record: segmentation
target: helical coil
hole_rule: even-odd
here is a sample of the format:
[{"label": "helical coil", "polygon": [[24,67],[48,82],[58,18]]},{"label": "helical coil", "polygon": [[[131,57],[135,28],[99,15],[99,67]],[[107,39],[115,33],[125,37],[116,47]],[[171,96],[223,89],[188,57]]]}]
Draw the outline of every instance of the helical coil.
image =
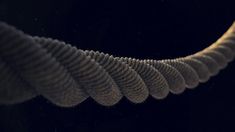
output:
[{"label": "helical coil", "polygon": [[235,58],[235,22],[226,33],[209,47],[192,55],[181,57],[174,59],[156,60],[150,59],[142,60],[133,58],[121,57],[115,57],[111,55],[96,51],[82,50],[58,40],[49,38],[31,36],[3,22],[0,22],[0,105],[6,105],[20,103],[38,96],[43,96],[55,105],[63,107],[70,107],[78,105],[89,97],[93,98],[98,103],[105,106],[111,106],[117,103],[124,97],[134,103],[141,103],[145,101],[149,95],[156,99],[165,99],[169,93],[178,94],[183,93],[186,88],[193,89],[201,83],[208,81],[210,77],[219,73],[219,70],[223,69]]}]

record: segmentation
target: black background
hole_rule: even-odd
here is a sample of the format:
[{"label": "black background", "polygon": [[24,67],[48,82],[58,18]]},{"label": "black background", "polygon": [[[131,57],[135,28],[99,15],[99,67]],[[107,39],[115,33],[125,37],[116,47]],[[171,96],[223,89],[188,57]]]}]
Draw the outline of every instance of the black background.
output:
[{"label": "black background", "polygon": [[[211,44],[225,32],[235,19],[235,10],[233,2],[225,1],[188,0],[183,1],[163,0],[156,0],[153,2],[141,1],[143,2],[133,1],[94,1],[68,0],[61,2],[57,0],[52,1],[16,0],[0,0],[0,20],[11,24],[29,34],[34,35],[56,38],[64,41],[83,49],[97,50],[117,56],[125,56],[139,58],[141,59],[146,58],[163,59],[189,55],[201,50]],[[235,117],[235,83],[234,79],[235,67],[235,62],[229,64],[227,68],[221,71],[219,75],[210,79],[207,83],[201,84],[194,90],[186,90],[182,95],[176,95],[170,94],[165,100],[156,100],[150,97],[143,104],[134,104],[125,99],[113,107],[104,107],[99,105],[90,98],[81,104],[73,108],[62,108],[55,106],[42,97],[38,97],[25,103],[11,106],[0,106],[0,132],[47,132],[102,131],[126,131],[130,132],[133,131],[176,132],[180,131],[199,132],[204,131],[208,132],[227,131],[235,131],[234,127]]]}]

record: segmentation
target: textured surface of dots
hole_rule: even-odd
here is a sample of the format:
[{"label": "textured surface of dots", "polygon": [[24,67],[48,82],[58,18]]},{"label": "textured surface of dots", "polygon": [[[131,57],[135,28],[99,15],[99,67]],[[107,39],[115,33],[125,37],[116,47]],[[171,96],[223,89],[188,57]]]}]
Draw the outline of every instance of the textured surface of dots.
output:
[{"label": "textured surface of dots", "polygon": [[209,71],[211,76],[214,76],[218,74],[219,72],[219,66],[217,62],[212,58],[210,56],[195,54],[197,55],[188,56],[188,58],[196,59],[197,60],[201,62],[206,65]]},{"label": "textured surface of dots", "polygon": [[0,105],[10,105],[24,102],[38,96],[44,97],[57,106],[66,107],[70,107],[78,105],[90,97],[100,104],[106,106],[111,106],[116,104],[124,97],[133,103],[143,103],[150,95],[156,99],[165,99],[170,93],[175,94],[180,94],[184,92],[186,88],[191,89],[195,88],[201,83],[208,81],[211,77],[218,74],[220,70],[224,69],[235,57],[235,23],[220,38],[207,48],[194,54],[174,59],[168,59],[160,60],[150,59],[142,60],[125,57],[117,57],[97,51],[91,51],[79,49],[63,42],[55,39],[40,37],[36,37],[26,34],[12,26],[0,21]]},{"label": "textured surface of dots", "polygon": [[158,99],[162,99],[166,97],[168,95],[169,91],[169,86],[166,80],[162,74],[156,69],[152,66],[139,60],[130,58],[120,58],[118,59],[126,63],[138,73],[141,77],[146,85],[148,89],[150,94],[155,98]]},{"label": "textured surface of dots", "polygon": [[170,91],[175,94],[179,94],[183,92],[185,90],[186,86],[185,80],[184,79],[181,73],[176,69],[168,64],[158,61],[154,60],[145,60],[143,61],[151,65],[155,68],[159,70],[160,73],[164,76],[168,83]]},{"label": "textured surface of dots", "polygon": [[85,51],[88,56],[90,56],[102,66],[110,75],[115,81],[119,87],[125,97],[126,97],[132,102],[136,103],[140,103],[146,100],[149,94],[147,87],[142,79],[137,72],[128,65],[117,58],[113,58],[115,57],[103,53],[91,51]]},{"label": "textured surface of dots", "polygon": [[66,67],[76,81],[82,86],[81,89],[99,103],[103,105],[113,105],[118,102],[121,98],[122,97],[120,92],[116,84],[106,71],[96,62],[88,56],[86,56],[84,52],[63,42],[56,40],[42,38],[44,39],[41,39],[35,36],[35,40],[40,43],[43,47],[44,48],[48,50],[52,55],[54,57],[65,67]]},{"label": "textured surface of dots", "polygon": [[170,65],[180,72],[180,73],[183,77],[185,81],[186,87],[189,88],[195,88],[199,83],[199,79],[198,75],[194,69],[187,64],[183,62],[177,60],[173,60],[174,59],[170,60],[161,60],[161,62],[165,63]]},{"label": "textured surface of dots", "polygon": [[188,57],[183,57],[185,58],[177,58],[178,61],[181,61],[187,64],[195,70],[199,78],[199,82],[205,82],[209,80],[210,76],[210,72],[207,66],[203,63],[202,62],[192,58]]}]

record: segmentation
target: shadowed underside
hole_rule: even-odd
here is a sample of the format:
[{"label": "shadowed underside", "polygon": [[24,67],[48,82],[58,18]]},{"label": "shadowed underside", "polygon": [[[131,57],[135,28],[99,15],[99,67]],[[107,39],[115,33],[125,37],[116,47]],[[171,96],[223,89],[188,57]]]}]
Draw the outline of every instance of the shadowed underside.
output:
[{"label": "shadowed underside", "polygon": [[44,97],[57,106],[66,107],[71,107],[77,105],[90,97],[98,103],[105,106],[110,106],[114,105],[120,101],[122,97],[126,97],[130,101],[134,103],[141,103],[145,101],[149,95],[156,99],[165,99],[169,93],[178,94],[183,93],[186,88],[193,89],[200,83],[208,81],[210,77],[218,74],[220,70],[225,68],[229,62],[233,60],[235,56],[235,23],[230,27],[226,33],[209,47],[194,54],[174,59],[156,60],[149,59],[141,60],[133,58],[121,57],[115,57],[111,55],[96,51],[85,51],[72,46],[61,41],[48,38],[31,36],[5,23],[0,22],[0,105],[6,105],[20,103],[28,100],[40,95]]}]

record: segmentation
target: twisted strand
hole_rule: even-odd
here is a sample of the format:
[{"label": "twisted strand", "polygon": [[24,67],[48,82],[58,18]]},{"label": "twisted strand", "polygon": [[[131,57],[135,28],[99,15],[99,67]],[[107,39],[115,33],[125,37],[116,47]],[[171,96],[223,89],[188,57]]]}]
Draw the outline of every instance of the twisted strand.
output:
[{"label": "twisted strand", "polygon": [[28,100],[40,95],[44,97],[57,106],[66,107],[71,107],[77,105],[90,97],[98,103],[105,106],[112,106],[119,102],[124,95],[130,102],[137,103],[143,103],[150,95],[156,99],[165,99],[169,93],[178,94],[183,93],[186,88],[193,89],[201,83],[208,81],[210,77],[218,74],[220,70],[225,68],[229,62],[233,60],[235,56],[235,24],[232,25],[225,34],[209,47],[192,55],[187,56],[174,59],[156,60],[149,59],[141,60],[133,58],[121,57],[115,57],[111,55],[96,51],[82,50],[58,40],[41,37],[33,37],[1,21],[0,26],[0,104],[6,105],[20,103]]}]

